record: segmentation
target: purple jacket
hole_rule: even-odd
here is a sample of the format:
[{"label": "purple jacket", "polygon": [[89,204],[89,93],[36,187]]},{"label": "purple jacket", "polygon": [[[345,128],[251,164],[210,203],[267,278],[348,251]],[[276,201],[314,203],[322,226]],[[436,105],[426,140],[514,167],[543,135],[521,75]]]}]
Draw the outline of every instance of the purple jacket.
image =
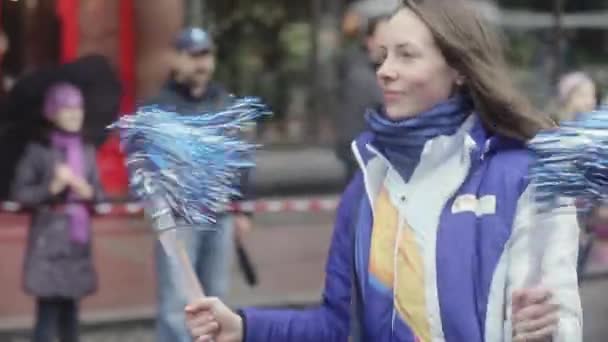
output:
[{"label": "purple jacket", "polygon": [[417,341],[407,323],[395,317],[393,302],[385,299],[371,283],[368,270],[371,236],[374,219],[374,202],[381,187],[390,184],[391,195],[405,202],[401,207],[413,227],[424,227],[425,288],[428,319],[433,341],[465,342],[486,341],[511,341],[511,292],[530,285],[530,274],[540,272],[543,285],[551,288],[562,306],[559,329],[555,341],[577,342],[582,340],[580,303],[576,274],[576,259],[578,243],[578,230],[574,212],[556,212],[542,224],[533,220],[534,208],[526,175],[532,157],[522,144],[502,137],[489,136],[478,119],[472,115],[454,136],[438,137],[427,143],[418,166],[409,183],[398,180],[386,183],[394,173],[390,164],[374,147],[374,135],[366,132],[352,145],[362,169],[345,191],[338,209],[334,232],[326,268],[326,279],[322,302],[317,308],[302,311],[270,310],[250,308],[242,310],[246,328],[246,341],[347,341],[349,335],[360,341]]}]

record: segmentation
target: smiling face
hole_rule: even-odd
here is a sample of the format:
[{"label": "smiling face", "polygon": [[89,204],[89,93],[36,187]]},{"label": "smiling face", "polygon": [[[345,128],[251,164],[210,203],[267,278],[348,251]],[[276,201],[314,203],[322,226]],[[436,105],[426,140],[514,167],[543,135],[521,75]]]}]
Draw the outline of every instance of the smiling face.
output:
[{"label": "smiling face", "polygon": [[448,99],[454,91],[455,86],[460,80],[459,73],[449,65],[436,44],[430,30],[411,9],[403,8],[389,21],[387,26],[380,36],[381,65],[377,73],[379,83],[383,91],[387,115],[392,119],[401,119],[414,116],[431,108]]},{"label": "smiling face", "polygon": [[43,112],[46,119],[59,129],[67,132],[74,133],[80,132],[83,126],[85,105],[83,96],[79,88],[69,83],[59,83],[52,86],[47,92],[45,98]]},{"label": "smiling face", "polygon": [[192,63],[193,67],[191,78],[193,85],[200,87],[206,87],[211,80],[215,70],[215,57],[211,51],[206,51],[195,54],[190,54],[189,57]]},{"label": "smiling face", "polygon": [[83,125],[84,119],[84,113],[82,107],[66,107],[59,109],[55,115],[51,120],[52,123],[60,129],[67,132],[72,133],[77,133],[81,131]]},{"label": "smiling face", "polygon": [[174,68],[176,80],[179,83],[186,85],[191,88],[206,88],[209,83],[212,79],[216,68],[216,61],[212,51],[205,51],[194,53],[188,53],[190,52],[179,52],[175,61]]}]

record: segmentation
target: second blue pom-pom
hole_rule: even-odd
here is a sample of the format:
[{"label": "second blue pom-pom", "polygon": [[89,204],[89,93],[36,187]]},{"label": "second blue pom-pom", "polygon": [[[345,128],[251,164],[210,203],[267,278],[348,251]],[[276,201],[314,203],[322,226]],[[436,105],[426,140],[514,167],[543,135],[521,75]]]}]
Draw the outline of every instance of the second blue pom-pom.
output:
[{"label": "second blue pom-pom", "polygon": [[[539,133],[529,144],[530,148],[535,152],[536,158],[530,170],[530,181],[535,190],[536,200],[541,209],[549,209],[560,205],[562,198],[576,199],[580,203],[591,204],[608,199],[608,107],[593,112],[581,114],[574,120],[562,123],[561,127]],[[585,210],[589,207],[582,206],[578,209]]]}]

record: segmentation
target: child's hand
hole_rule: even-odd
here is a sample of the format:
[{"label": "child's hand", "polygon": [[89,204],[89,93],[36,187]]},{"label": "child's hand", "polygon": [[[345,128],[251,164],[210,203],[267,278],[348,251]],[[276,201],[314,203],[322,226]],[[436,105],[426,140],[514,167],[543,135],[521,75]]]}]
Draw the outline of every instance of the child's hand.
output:
[{"label": "child's hand", "polygon": [[58,194],[65,190],[66,187],[70,184],[71,180],[74,176],[72,171],[67,165],[63,164],[58,164],[55,168],[54,173],[54,177],[50,185],[50,192],[54,195]]},{"label": "child's hand", "polygon": [[91,200],[94,196],[94,190],[92,186],[84,179],[80,177],[74,175],[70,182],[71,187],[80,199],[87,200]]},{"label": "child's hand", "polygon": [[65,164],[58,164],[55,169],[55,177],[66,182],[73,177],[73,173],[69,166]]},{"label": "child's hand", "polygon": [[93,198],[94,194],[94,189],[86,180],[74,174],[67,164],[60,164],[56,166],[55,171],[54,179],[51,184],[51,194],[57,194],[63,191],[68,187],[70,187],[77,194],[80,199],[89,200]]}]

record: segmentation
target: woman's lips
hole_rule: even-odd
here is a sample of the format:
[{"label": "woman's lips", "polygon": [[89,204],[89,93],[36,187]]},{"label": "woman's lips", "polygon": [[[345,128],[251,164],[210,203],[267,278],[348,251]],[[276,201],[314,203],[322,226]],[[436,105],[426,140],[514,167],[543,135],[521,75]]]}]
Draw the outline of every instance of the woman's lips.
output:
[{"label": "woman's lips", "polygon": [[402,93],[397,91],[384,91],[383,93],[385,102],[388,103],[396,102],[397,101],[402,97]]}]

